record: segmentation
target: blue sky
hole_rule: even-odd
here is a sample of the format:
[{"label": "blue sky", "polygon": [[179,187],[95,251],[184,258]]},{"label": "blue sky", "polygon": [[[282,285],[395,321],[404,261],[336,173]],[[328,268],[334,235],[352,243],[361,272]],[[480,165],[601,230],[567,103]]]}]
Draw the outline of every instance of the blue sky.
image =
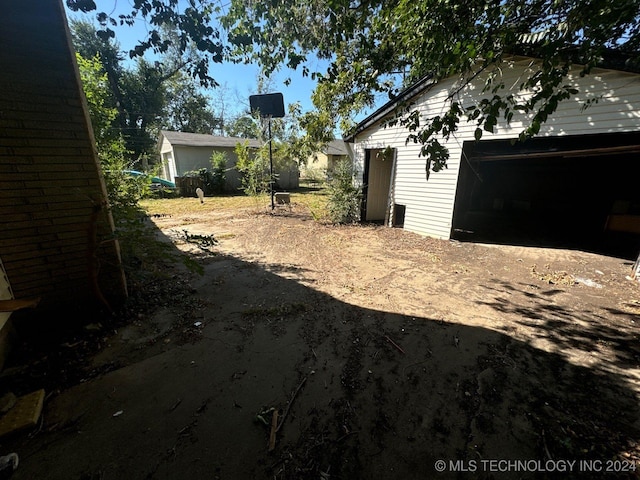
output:
[{"label": "blue sky", "polygon": [[[219,89],[209,89],[205,92],[211,99],[211,106],[217,113],[221,110],[219,99],[224,98],[224,114],[229,118],[247,111],[249,107],[249,96],[257,93],[257,83],[259,68],[255,65],[243,65],[227,63],[213,64],[210,68],[210,74],[223,87]],[[303,112],[314,110],[311,97],[316,84],[310,77],[303,77],[301,67],[295,71],[289,70],[275,72],[272,76],[272,92],[279,92],[283,94],[286,112],[289,105],[296,102],[300,102]],[[147,38],[148,31],[153,28],[145,23],[143,19],[138,19],[134,26],[120,26],[113,28],[116,32],[116,39],[120,46],[127,54],[141,40]],[[79,18],[95,22],[96,12],[107,12],[117,19],[119,14],[131,14],[131,0],[96,0],[97,10],[88,14],[83,14],[67,10],[67,18]],[[311,72],[316,71],[324,73],[328,64],[313,57],[308,61],[307,66]],[[378,107],[364,110],[357,116],[357,120],[363,119]],[[341,133],[337,125],[334,134],[339,137]],[[380,105],[385,102],[387,98],[381,98]],[[286,79],[290,79],[289,85],[285,85]]]},{"label": "blue sky", "polygon": [[[231,105],[225,105],[232,113],[237,113],[249,107],[249,96],[257,93],[257,81],[259,69],[256,65],[244,65],[226,63],[222,64],[213,64],[210,68],[210,73],[220,85],[224,86],[226,100]],[[300,102],[304,112],[313,109],[311,95],[316,83],[309,77],[303,77],[300,69],[296,71],[291,70],[276,72],[272,77],[273,91],[283,93],[285,108],[291,103]],[[119,26],[115,28],[117,41],[122,49],[127,52],[141,40],[146,38],[147,32],[147,26],[139,19],[134,26]],[[131,9],[128,1],[107,0],[102,2],[98,0],[98,12],[103,11],[110,12],[113,8],[115,19],[119,13],[130,13]],[[79,18],[94,22],[96,12],[82,14],[67,10],[68,19]],[[321,67],[321,63],[312,60],[309,64],[310,69]],[[207,93],[214,99],[219,95],[217,91],[209,89]],[[292,79],[288,86],[284,83],[287,78]]]}]

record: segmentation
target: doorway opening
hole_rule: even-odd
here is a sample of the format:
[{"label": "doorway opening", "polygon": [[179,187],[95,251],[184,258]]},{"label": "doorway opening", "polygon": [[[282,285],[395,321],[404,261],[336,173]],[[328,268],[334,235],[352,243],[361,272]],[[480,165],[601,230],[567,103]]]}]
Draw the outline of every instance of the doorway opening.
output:
[{"label": "doorway opening", "polygon": [[392,180],[395,155],[394,149],[367,149],[365,152],[365,160],[363,176],[363,194],[361,210],[361,220],[365,222],[380,223],[384,223],[388,219],[390,204],[390,199],[392,196]]}]

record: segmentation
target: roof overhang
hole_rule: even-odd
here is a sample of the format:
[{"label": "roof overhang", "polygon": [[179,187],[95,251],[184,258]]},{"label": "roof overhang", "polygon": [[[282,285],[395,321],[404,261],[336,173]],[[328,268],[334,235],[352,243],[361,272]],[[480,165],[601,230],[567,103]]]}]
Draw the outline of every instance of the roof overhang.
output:
[{"label": "roof overhang", "polygon": [[[396,97],[392,99],[363,120],[355,127],[354,131],[342,139],[346,142],[351,144],[357,135],[388,118],[401,105],[427,90],[437,83],[432,75],[427,75],[403,91]],[[633,73],[640,73],[639,69],[628,55],[615,50],[606,50],[606,57],[596,67],[600,69],[617,70]],[[508,58],[529,58],[536,61],[537,56],[532,56],[530,52],[520,53],[512,52]],[[576,65],[580,64],[576,61]]]},{"label": "roof overhang", "polygon": [[425,91],[436,83],[430,74],[412,85],[360,122],[349,136],[343,138],[344,142],[348,143],[352,143],[357,135],[370,127],[375,125],[387,118],[396,110],[398,106]]}]

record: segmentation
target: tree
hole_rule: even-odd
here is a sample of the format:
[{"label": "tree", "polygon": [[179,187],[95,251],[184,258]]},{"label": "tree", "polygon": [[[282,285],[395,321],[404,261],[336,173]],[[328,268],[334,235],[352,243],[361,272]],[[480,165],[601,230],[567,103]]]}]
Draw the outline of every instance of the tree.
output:
[{"label": "tree", "polygon": [[242,143],[238,143],[235,148],[235,152],[238,158],[236,166],[241,175],[242,190],[247,196],[257,197],[269,191],[270,187],[269,167],[268,158],[259,150],[256,152],[249,148],[248,141]]},{"label": "tree", "polygon": [[120,87],[122,94],[119,111],[120,124],[127,148],[133,155],[133,160],[143,167],[151,155],[155,155],[155,149],[160,127],[160,123],[166,112],[166,81],[171,77],[143,58],[137,60],[135,68],[124,70],[120,79]]},{"label": "tree", "polygon": [[154,136],[158,129],[158,121],[164,113],[165,103],[164,82],[175,73],[176,65],[169,71],[157,64],[153,64],[141,58],[137,60],[134,67],[128,69],[121,66],[124,59],[120,51],[119,44],[112,39],[100,37],[95,26],[86,20],[71,20],[70,27],[75,49],[83,58],[98,59],[109,85],[109,93],[105,98],[105,104],[116,111],[116,118],[111,127],[117,129],[125,144],[125,150],[132,162],[138,162],[151,154],[156,146]]},{"label": "tree", "polygon": [[119,25],[133,25],[139,21],[146,22],[148,36],[140,40],[136,46],[128,52],[130,58],[143,57],[148,51],[160,55],[172,52],[181,55],[185,53],[197,53],[181,67],[194,78],[199,78],[203,86],[217,86],[214,78],[209,75],[209,64],[222,62],[226,48],[220,38],[220,30],[211,26],[213,14],[221,10],[213,1],[205,0],[182,2],[175,0],[162,1],[152,0],[135,0],[129,13],[112,16],[112,11],[99,11],[95,0],[66,0],[67,7],[73,12],[80,12],[84,13],[95,12],[95,18],[99,26],[96,36],[106,43],[115,39],[115,27]]},{"label": "tree", "polygon": [[[192,43],[202,55],[199,61],[189,64],[187,70],[204,85],[216,85],[209,73],[210,64],[226,61],[258,61],[268,75],[283,67],[298,68],[319,81],[313,99],[320,113],[314,120],[314,129],[319,133],[339,121],[345,133],[353,124],[354,115],[364,108],[373,106],[381,93],[393,98],[403,85],[397,72],[406,72],[406,80],[413,81],[428,75],[434,82],[457,74],[461,87],[474,79],[484,78],[484,91],[488,98],[463,107],[454,91],[448,98],[448,110],[436,117],[424,118],[420,112],[401,109],[396,120],[407,127],[409,139],[421,143],[429,173],[446,167],[448,152],[440,140],[454,134],[460,122],[466,120],[477,124],[476,138],[495,129],[499,121],[508,123],[516,111],[526,114],[528,123],[520,134],[522,140],[535,135],[562,101],[579,94],[566,80],[572,66],[576,66],[582,75],[588,75],[596,65],[616,54],[624,67],[638,68],[640,39],[640,2],[635,0],[513,0],[498,2],[491,0],[402,0],[398,1],[380,0],[284,0],[277,2],[234,0],[224,6],[212,0],[168,1],[136,0],[130,14],[112,18],[108,13],[98,12],[96,17],[102,28],[97,33],[103,39],[115,38],[113,27],[119,24],[131,24],[144,17],[150,26],[148,36],[130,51],[130,56],[140,56],[149,51],[161,54],[173,46],[184,52]],[[507,93],[499,74],[501,65],[506,56],[516,52],[540,58],[533,72],[525,77],[515,94]],[[71,10],[87,12],[97,10],[94,0],[66,0]],[[313,56],[330,61],[330,67],[324,72],[310,71],[308,61]],[[169,25],[178,32],[176,41],[163,34],[162,27]]]},{"label": "tree", "polygon": [[231,120],[226,126],[226,133],[230,136],[249,139],[254,138],[258,138],[260,135],[260,124],[250,114],[246,113]]},{"label": "tree", "polygon": [[92,58],[85,58],[80,53],[76,53],[76,59],[78,64],[81,81],[86,98],[97,147],[99,151],[110,141],[118,137],[116,130],[112,128],[112,123],[116,118],[118,113],[116,108],[112,106],[112,102],[110,98],[110,91],[108,83],[108,77],[104,71],[98,55],[96,55]]},{"label": "tree", "polygon": [[[249,57],[244,58],[231,47],[244,43],[244,38],[228,37],[224,43],[221,39],[222,24],[213,25],[213,14],[220,16],[226,12],[209,0],[191,1],[183,4],[173,0],[167,3],[141,0],[134,3],[130,14],[113,17],[105,12],[96,12],[97,28],[85,21],[71,21],[77,50],[93,54],[99,53],[111,84],[113,100],[118,109],[120,124],[129,149],[137,154],[136,158],[142,157],[152,143],[146,131],[157,127],[147,113],[157,115],[157,109],[150,108],[159,103],[150,95],[157,91],[161,80],[169,78],[177,71],[188,72],[182,77],[199,79],[201,86],[221,87],[209,74],[210,65],[225,60],[237,62],[250,61]],[[172,128],[188,131],[204,130],[214,120],[202,111],[203,98],[196,95],[189,84],[183,91],[168,85],[168,97],[169,120],[164,124]],[[143,38],[129,53],[129,58],[139,58],[136,76],[121,67],[123,58],[115,41],[115,25],[132,25],[137,21],[145,21],[149,27],[147,38]],[[229,122],[224,93],[225,85],[218,92],[215,128],[222,134],[229,134],[247,138],[260,137],[260,126],[247,115],[241,115]],[[298,115],[297,127],[311,126],[314,133],[332,131],[333,127],[316,120],[328,118],[324,115],[313,117],[309,114]],[[97,4],[91,0],[66,0],[69,10],[88,13],[97,10]],[[294,149],[300,153],[295,158],[304,158],[302,148],[309,150],[317,138],[305,134],[306,139],[298,142]],[[263,74],[257,79],[259,93],[270,91],[273,81]],[[161,56],[161,60],[153,63],[141,59],[149,51]],[[198,109],[204,115],[187,115],[186,110]],[[132,95],[147,95],[137,100],[130,100]],[[273,122],[274,131],[281,127],[281,122]],[[135,78],[143,83],[136,87]],[[157,70],[154,76],[151,69]],[[328,137],[324,132],[322,138]]]},{"label": "tree", "polygon": [[214,113],[209,104],[211,100],[203,94],[194,80],[183,73],[179,72],[167,81],[166,96],[166,114],[164,122],[167,128],[175,131],[195,133],[211,134],[215,130],[220,128],[220,118]]},{"label": "tree", "polygon": [[[509,123],[515,111],[527,114],[528,123],[519,136],[523,140],[537,134],[542,124],[555,113],[560,103],[579,92],[566,82],[571,66],[577,66],[581,75],[586,75],[603,60],[620,54],[626,67],[638,68],[640,37],[640,3],[636,0],[511,0],[504,2],[489,0],[454,1],[450,0],[373,0],[358,2],[347,0],[287,0],[279,2],[252,2],[233,0],[223,22],[228,29],[235,55],[254,58],[270,73],[283,66],[299,68],[319,79],[313,102],[327,117],[320,121],[332,123],[340,119],[343,130],[351,126],[354,113],[373,105],[377,93],[385,93],[393,99],[402,85],[396,72],[406,72],[408,82],[427,76],[436,81],[455,75],[460,77],[461,87],[482,75],[486,99],[464,107],[458,102],[457,92],[451,92],[446,110],[440,115],[428,118],[410,108],[399,111],[396,120],[407,127],[409,139],[421,143],[428,173],[446,167],[448,152],[440,140],[454,134],[460,122],[466,120],[477,124],[476,139],[482,138],[483,132],[493,132],[499,122]],[[507,93],[498,73],[505,56],[515,53],[530,55],[540,60],[531,74],[522,80],[518,94]],[[304,64],[313,55],[332,62],[327,72],[309,72]]]},{"label": "tree", "polygon": [[125,143],[117,128],[113,125],[118,113],[116,108],[110,106],[110,91],[108,78],[97,55],[93,58],[85,59],[78,52],[76,56],[83,89],[87,103],[96,142],[96,149],[105,179],[110,207],[116,221],[119,222],[131,214],[132,209],[136,206],[139,199],[148,192],[148,182],[142,177],[135,178],[124,172],[131,167],[127,159]]},{"label": "tree", "polygon": [[125,144],[125,150],[131,161],[141,169],[154,162],[157,135],[162,126],[182,131],[198,133],[211,133],[220,123],[209,106],[209,99],[200,91],[198,81],[181,71],[185,66],[198,63],[201,55],[190,45],[180,47],[177,43],[178,34],[168,25],[162,28],[163,35],[174,40],[159,58],[152,62],[137,56],[133,65],[123,66],[124,59],[118,43],[110,37],[101,36],[95,25],[85,20],[72,19],[70,23],[75,49],[85,58],[98,58],[108,80],[109,94],[105,100],[117,113],[112,129],[119,130]]},{"label": "tree", "polygon": [[97,31],[94,25],[86,20],[70,19],[70,27],[72,39],[76,52],[86,59],[98,58],[109,83],[109,94],[111,106],[117,109],[122,97],[119,84],[122,73],[121,63],[123,59],[118,42],[111,39],[103,40],[97,36]]}]

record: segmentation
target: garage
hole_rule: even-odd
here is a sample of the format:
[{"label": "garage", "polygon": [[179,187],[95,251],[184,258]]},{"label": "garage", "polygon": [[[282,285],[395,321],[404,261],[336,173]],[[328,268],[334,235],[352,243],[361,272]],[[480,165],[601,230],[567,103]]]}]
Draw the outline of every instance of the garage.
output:
[{"label": "garage", "polygon": [[635,259],[640,249],[640,132],[535,138],[520,143],[509,140],[471,141],[464,142],[455,200],[451,237],[455,239],[508,244],[580,249]]}]

